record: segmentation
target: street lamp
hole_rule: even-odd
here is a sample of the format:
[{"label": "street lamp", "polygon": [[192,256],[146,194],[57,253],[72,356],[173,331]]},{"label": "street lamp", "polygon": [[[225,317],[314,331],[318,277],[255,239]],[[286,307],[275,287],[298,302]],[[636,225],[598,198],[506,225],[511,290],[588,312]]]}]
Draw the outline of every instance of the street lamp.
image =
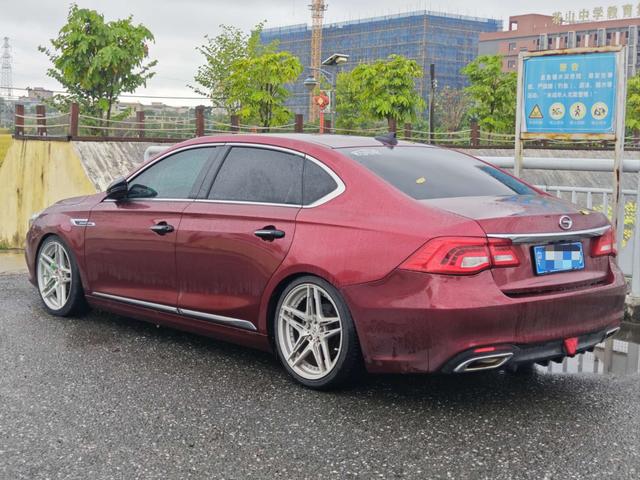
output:
[{"label": "street lamp", "polygon": [[314,78],[316,77],[310,76],[304,80],[303,84],[307,90],[307,91],[311,93],[315,90],[315,88],[319,86],[319,81]]},{"label": "street lamp", "polygon": [[[335,128],[335,107],[334,105],[336,84],[335,83],[336,78],[334,74],[323,68],[307,67],[308,69],[312,71],[312,74],[304,80],[303,84],[308,92],[313,92],[320,84],[319,80],[315,77],[316,73],[328,83],[330,84],[331,88],[327,93],[329,97],[332,127]],[[348,62],[349,55],[338,53],[334,53],[322,62],[322,66],[337,66],[342,65]]]},{"label": "street lamp", "polygon": [[322,62],[322,65],[329,66],[335,66],[342,65],[348,62],[349,56],[349,55],[338,53],[334,53],[329,57]]}]

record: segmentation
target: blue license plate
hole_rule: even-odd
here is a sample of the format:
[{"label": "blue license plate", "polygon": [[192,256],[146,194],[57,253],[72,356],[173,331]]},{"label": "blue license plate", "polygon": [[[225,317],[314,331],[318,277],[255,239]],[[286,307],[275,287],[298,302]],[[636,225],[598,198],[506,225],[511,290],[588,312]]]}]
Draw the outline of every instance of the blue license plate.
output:
[{"label": "blue license plate", "polygon": [[535,271],[537,275],[544,275],[558,272],[579,270],[584,269],[584,260],[583,247],[581,242],[571,242],[569,243],[564,243],[535,246],[533,248],[533,252],[535,263]]}]

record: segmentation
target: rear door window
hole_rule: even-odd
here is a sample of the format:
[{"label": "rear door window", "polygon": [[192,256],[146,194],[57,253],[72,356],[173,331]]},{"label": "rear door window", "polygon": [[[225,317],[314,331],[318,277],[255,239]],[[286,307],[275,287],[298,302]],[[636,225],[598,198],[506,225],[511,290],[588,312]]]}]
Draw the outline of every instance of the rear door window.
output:
[{"label": "rear door window", "polygon": [[214,200],[220,200],[291,205],[301,205],[302,199],[302,181],[304,157],[276,150],[248,147],[233,147],[225,159],[216,177],[208,198]]},{"label": "rear door window", "polygon": [[498,169],[464,154],[458,152],[429,147],[369,147],[340,149],[342,152],[362,165],[393,186],[415,199],[421,200],[454,197],[527,195],[536,194],[530,187]]}]

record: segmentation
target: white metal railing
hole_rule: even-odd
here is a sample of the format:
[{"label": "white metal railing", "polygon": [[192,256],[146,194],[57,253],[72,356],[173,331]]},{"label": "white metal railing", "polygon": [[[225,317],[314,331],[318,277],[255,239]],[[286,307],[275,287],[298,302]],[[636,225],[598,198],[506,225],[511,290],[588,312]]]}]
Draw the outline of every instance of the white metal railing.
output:
[{"label": "white metal railing", "polygon": [[[637,267],[639,260],[634,261],[634,252],[637,248],[635,228],[638,223],[638,192],[630,189],[623,189],[622,194],[623,198],[621,203],[625,206],[624,213],[619,225],[625,225],[618,234],[618,242],[619,246],[618,263],[625,274],[637,280]],[[537,185],[538,188],[553,194],[557,197],[570,201],[578,206],[599,211],[611,218],[612,213],[610,208],[612,195],[612,189],[592,187],[581,187],[546,185]]]}]

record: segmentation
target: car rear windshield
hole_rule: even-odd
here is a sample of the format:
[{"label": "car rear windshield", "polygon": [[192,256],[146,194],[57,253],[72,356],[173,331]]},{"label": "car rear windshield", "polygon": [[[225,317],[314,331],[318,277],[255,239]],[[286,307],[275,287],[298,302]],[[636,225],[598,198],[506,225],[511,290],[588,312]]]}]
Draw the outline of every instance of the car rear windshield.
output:
[{"label": "car rear windshield", "polygon": [[382,146],[380,147],[352,148],[341,149],[342,152],[409,196],[419,200],[453,197],[525,195],[536,194],[531,188],[500,170],[459,152],[429,147],[400,147],[390,148]]}]

